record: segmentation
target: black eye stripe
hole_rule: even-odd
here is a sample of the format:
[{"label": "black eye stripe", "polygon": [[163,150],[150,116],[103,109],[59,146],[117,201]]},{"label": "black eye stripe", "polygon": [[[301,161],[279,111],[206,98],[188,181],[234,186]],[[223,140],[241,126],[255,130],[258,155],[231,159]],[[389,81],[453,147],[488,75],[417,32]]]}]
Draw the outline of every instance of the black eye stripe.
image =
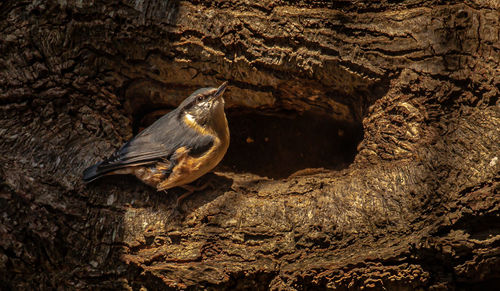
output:
[{"label": "black eye stripe", "polygon": [[198,96],[185,107],[188,108],[192,107],[198,102],[202,101],[205,97],[206,96],[200,95]]},{"label": "black eye stripe", "polygon": [[203,95],[198,95],[196,99],[197,101],[201,101],[209,97],[211,94],[201,94]]},{"label": "black eye stripe", "polygon": [[211,96],[213,95],[209,93],[202,93],[197,95],[196,95],[193,99],[182,108],[185,110],[189,110],[195,106],[196,104],[201,102]]}]

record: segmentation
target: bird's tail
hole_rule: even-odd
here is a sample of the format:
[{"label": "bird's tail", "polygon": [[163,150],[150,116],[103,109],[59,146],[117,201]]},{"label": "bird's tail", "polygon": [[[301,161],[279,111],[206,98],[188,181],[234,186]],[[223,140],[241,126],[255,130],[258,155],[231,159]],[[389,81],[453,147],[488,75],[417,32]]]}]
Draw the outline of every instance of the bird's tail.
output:
[{"label": "bird's tail", "polygon": [[111,164],[109,159],[100,162],[88,168],[83,171],[83,178],[84,182],[88,183],[97,179],[105,175],[112,174],[128,174],[132,172],[128,171],[122,171],[124,169],[135,166],[143,165],[147,165],[155,162],[155,159],[128,163],[117,162],[111,159]]},{"label": "bird's tail", "polygon": [[101,162],[100,162],[84,170],[83,174],[83,178],[84,182],[88,183],[94,180],[99,178],[108,172],[109,171],[103,171],[99,170],[99,166],[103,163]]},{"label": "bird's tail", "polygon": [[88,168],[83,171],[83,181],[87,183],[91,182],[103,176],[111,174],[128,174],[132,172],[128,171],[122,171],[128,167],[151,163],[151,161],[144,162],[140,163],[122,164],[110,165],[106,159]]}]

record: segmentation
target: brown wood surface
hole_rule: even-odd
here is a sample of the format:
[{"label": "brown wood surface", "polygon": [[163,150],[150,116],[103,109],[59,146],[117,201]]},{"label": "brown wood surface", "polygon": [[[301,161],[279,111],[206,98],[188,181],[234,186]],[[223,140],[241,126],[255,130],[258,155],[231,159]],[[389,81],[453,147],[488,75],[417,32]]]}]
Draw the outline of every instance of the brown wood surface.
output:
[{"label": "brown wood surface", "polygon": [[[344,290],[489,289],[500,286],[500,108],[500,3],[496,0],[448,1],[170,1],[151,0],[93,1],[62,0],[34,1],[3,0],[0,4],[0,285],[5,290],[48,289],[170,289]],[[219,85],[227,79],[231,84],[225,95],[232,140],[228,154],[214,174],[203,177],[215,186],[186,199],[182,213],[174,211],[175,198],[183,193],[182,188],[159,193],[130,176],[107,177],[85,186],[81,179],[83,169],[114,152],[124,142],[200,87]]]}]

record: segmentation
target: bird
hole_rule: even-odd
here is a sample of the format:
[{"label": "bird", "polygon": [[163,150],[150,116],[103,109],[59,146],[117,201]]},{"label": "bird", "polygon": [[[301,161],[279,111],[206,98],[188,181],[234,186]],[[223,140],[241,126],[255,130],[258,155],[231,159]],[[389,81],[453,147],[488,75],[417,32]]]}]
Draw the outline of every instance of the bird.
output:
[{"label": "bird", "polygon": [[161,191],[176,187],[182,187],[186,189],[186,193],[177,198],[177,206],[180,201],[195,191],[201,190],[187,184],[196,180],[217,166],[227,152],[230,140],[230,134],[227,120],[224,109],[225,102],[223,96],[229,82],[224,82],[221,86],[198,89],[188,97],[176,108],[163,116],[123,145],[108,158],[84,170],[83,175],[84,182],[88,183],[103,176],[118,174],[132,174],[144,183]]}]

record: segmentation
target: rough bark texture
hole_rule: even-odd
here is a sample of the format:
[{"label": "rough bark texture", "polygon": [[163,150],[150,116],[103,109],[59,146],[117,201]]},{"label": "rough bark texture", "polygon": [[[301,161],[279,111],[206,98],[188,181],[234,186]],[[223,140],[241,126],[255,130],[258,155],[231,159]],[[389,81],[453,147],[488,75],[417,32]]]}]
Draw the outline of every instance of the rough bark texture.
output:
[{"label": "rough bark texture", "polygon": [[[453,1],[172,1],[155,0],[31,1],[8,0],[0,2],[0,285],[6,289],[168,289],[327,289],[348,290],[385,288],[389,290],[494,288],[500,284],[500,142],[500,79],[499,2],[495,0]],[[80,179],[83,169],[113,152],[134,134],[199,87],[219,85],[225,79],[231,84],[226,97],[232,136],[230,151],[216,173],[204,178],[214,180],[215,188],[198,193],[186,201],[183,213],[174,212],[173,203],[182,190],[159,193],[128,176],[107,177],[85,186]]]}]

